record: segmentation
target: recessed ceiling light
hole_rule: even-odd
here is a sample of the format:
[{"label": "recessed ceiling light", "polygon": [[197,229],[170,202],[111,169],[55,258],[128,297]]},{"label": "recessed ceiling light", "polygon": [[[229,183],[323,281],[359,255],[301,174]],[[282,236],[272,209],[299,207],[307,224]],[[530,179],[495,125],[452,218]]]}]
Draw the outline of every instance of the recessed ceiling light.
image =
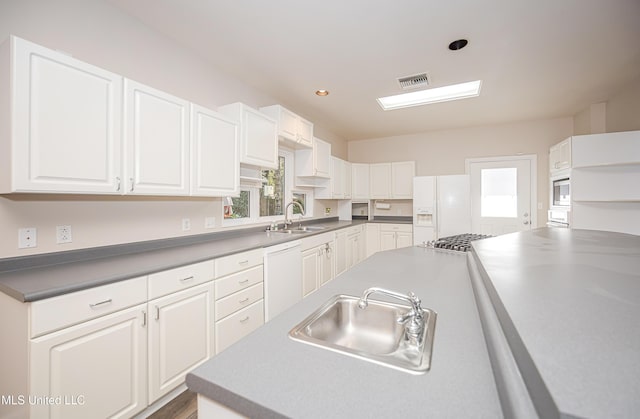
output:
[{"label": "recessed ceiling light", "polygon": [[479,95],[481,84],[481,80],[440,87],[431,89],[416,91],[408,93],[380,98],[376,99],[384,110],[390,110],[441,102],[461,99],[475,97]]},{"label": "recessed ceiling light", "polygon": [[459,39],[454,41],[449,44],[448,48],[453,51],[459,50],[465,47],[468,43],[469,42],[465,39]]},{"label": "recessed ceiling light", "polygon": [[330,93],[329,92],[328,90],[320,89],[315,92],[316,95],[321,96],[326,96]]}]

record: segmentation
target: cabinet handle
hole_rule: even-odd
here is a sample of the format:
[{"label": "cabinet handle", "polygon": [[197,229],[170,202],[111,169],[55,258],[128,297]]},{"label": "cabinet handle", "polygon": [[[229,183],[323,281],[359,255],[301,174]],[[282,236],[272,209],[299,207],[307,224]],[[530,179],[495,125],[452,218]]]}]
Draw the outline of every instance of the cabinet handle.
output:
[{"label": "cabinet handle", "polygon": [[134,178],[132,177],[128,180],[130,180],[130,192],[133,192],[134,190]]},{"label": "cabinet handle", "polygon": [[239,284],[245,284],[249,282],[249,279],[246,279],[238,281]]},{"label": "cabinet handle", "polygon": [[184,282],[183,283],[194,279],[194,276],[193,275],[185,278],[180,279],[180,282]]},{"label": "cabinet handle", "polygon": [[159,320],[160,314],[159,308],[156,304],[155,309],[156,311],[155,320]]},{"label": "cabinet handle", "polygon": [[240,265],[244,265],[248,264],[249,261],[247,260],[242,260],[244,261],[239,261],[238,264]]},{"label": "cabinet handle", "polygon": [[147,323],[147,312],[143,310],[142,312],[143,316],[143,320],[142,327],[145,327]]},{"label": "cabinet handle", "polygon": [[238,320],[241,322],[239,323],[244,323],[248,321],[250,317],[248,316],[246,316],[245,318]]},{"label": "cabinet handle", "polygon": [[96,308],[100,306],[108,304],[112,302],[112,299],[108,299],[97,303],[89,304],[90,308]]},{"label": "cabinet handle", "polygon": [[241,300],[239,300],[239,304],[240,303],[242,304],[247,302],[249,301],[249,297],[247,297]]},{"label": "cabinet handle", "polygon": [[121,188],[121,179],[120,177],[116,177],[116,191],[118,191],[119,192]]}]

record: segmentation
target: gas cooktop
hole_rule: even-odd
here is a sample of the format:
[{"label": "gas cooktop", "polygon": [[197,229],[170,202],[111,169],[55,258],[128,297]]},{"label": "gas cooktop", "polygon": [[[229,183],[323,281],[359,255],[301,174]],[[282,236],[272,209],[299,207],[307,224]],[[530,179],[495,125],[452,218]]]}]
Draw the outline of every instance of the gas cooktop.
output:
[{"label": "gas cooktop", "polygon": [[490,235],[474,234],[462,234],[446,237],[441,238],[432,242],[434,248],[444,249],[456,251],[466,252],[471,250],[471,241],[492,237],[494,237]]}]

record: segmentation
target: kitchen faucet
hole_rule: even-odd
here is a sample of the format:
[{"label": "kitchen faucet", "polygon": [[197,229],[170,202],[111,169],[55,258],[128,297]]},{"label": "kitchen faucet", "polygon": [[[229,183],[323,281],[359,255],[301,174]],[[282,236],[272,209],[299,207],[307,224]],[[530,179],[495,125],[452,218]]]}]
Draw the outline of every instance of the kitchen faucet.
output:
[{"label": "kitchen faucet", "polygon": [[409,302],[411,305],[411,310],[397,318],[397,322],[400,324],[407,324],[405,329],[408,337],[419,342],[420,340],[420,336],[424,328],[424,323],[423,310],[421,306],[421,300],[412,292],[406,295],[376,287],[366,289],[358,303],[358,307],[362,309],[366,308],[368,304],[368,298],[373,293],[377,293],[389,296],[401,300]]},{"label": "kitchen faucet", "polygon": [[295,201],[291,201],[285,208],[285,218],[284,222],[285,228],[286,228],[294,222],[288,218],[288,210],[290,206],[294,204],[297,205],[301,212],[301,216],[305,216],[305,211],[303,207],[299,202]]}]

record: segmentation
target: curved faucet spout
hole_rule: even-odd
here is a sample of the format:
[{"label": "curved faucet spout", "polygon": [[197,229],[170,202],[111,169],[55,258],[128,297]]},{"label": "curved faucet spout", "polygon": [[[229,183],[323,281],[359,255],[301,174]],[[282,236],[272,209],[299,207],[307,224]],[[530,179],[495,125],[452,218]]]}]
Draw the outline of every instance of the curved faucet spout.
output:
[{"label": "curved faucet spout", "polygon": [[300,210],[301,211],[301,215],[304,216],[305,215],[305,211],[302,205],[297,201],[292,201],[286,205],[285,210],[285,221],[284,219],[285,228],[290,225],[291,225],[293,221],[289,219],[288,215],[288,211],[290,206],[295,204]]},{"label": "curved faucet spout", "polygon": [[408,312],[402,315],[397,319],[398,323],[407,324],[406,329],[407,335],[413,338],[419,337],[423,330],[424,326],[423,310],[421,306],[421,301],[412,291],[407,295],[377,287],[373,287],[364,291],[363,295],[358,302],[358,307],[362,309],[367,308],[369,296],[374,293],[376,293],[389,296],[400,300],[409,302],[411,305],[411,310]]}]

